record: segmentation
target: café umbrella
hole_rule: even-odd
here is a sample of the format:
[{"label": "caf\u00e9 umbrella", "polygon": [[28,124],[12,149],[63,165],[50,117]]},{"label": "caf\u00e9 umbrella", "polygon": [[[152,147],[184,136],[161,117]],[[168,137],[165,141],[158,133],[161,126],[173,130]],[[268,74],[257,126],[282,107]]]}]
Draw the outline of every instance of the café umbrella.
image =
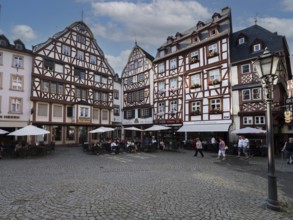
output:
[{"label": "caf\u00e9 umbrella", "polygon": [[243,128],[232,131],[232,133],[237,134],[263,134],[267,132],[264,130],[250,127],[246,127],[244,128]]},{"label": "caf\u00e9 umbrella", "polygon": [[102,133],[116,130],[114,128],[106,127],[105,127],[102,126],[98,128],[93,130],[89,131],[89,133]]},{"label": "caf\u00e9 umbrella", "polygon": [[4,134],[9,133],[9,132],[2,129],[0,129],[0,134]]},{"label": "caf\u00e9 umbrella", "polygon": [[151,127],[144,130],[147,131],[158,131],[171,129],[171,128],[166,126],[160,125],[154,125]]},{"label": "caf\u00e9 umbrella", "polygon": [[138,131],[142,131],[144,130],[134,127],[127,127],[123,129],[125,130]]},{"label": "caf\u00e9 umbrella", "polygon": [[28,125],[24,127],[8,134],[8,135],[13,136],[23,136],[38,135],[42,135],[50,133],[49,131],[41,128],[39,128],[33,125]]}]

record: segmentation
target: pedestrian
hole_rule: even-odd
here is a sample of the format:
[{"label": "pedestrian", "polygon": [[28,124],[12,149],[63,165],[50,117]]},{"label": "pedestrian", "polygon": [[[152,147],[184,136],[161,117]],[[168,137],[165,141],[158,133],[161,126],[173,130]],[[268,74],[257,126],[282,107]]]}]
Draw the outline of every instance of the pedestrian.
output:
[{"label": "pedestrian", "polygon": [[282,150],[282,152],[285,152],[287,160],[287,164],[293,164],[293,139],[291,136],[288,141],[289,142],[285,142],[285,144]]},{"label": "pedestrian", "polygon": [[249,139],[247,137],[243,137],[243,152],[245,156],[245,159],[248,159],[249,158],[249,154],[248,154],[250,146],[249,145]]},{"label": "pedestrian", "polygon": [[218,158],[216,159],[221,159],[221,155],[222,156],[222,160],[225,160],[226,159],[225,152],[226,145],[223,139],[224,138],[219,138],[219,145]]},{"label": "pedestrian", "polygon": [[242,136],[239,136],[238,143],[238,155],[239,159],[241,155],[241,152],[243,152],[243,141]]},{"label": "pedestrian", "polygon": [[195,152],[194,156],[197,157],[198,151],[200,153],[203,158],[204,156],[204,155],[202,151],[203,147],[202,148],[202,143],[199,138],[196,138],[196,141]]}]

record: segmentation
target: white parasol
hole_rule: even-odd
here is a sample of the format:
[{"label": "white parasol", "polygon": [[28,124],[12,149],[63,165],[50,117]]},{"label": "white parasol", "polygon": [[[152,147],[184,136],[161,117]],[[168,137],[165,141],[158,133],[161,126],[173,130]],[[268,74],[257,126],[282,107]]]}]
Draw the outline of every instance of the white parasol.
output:
[{"label": "white parasol", "polygon": [[134,127],[126,127],[128,128],[124,128],[124,130],[128,130],[137,131],[143,131],[143,129],[141,129]]},{"label": "white parasol", "polygon": [[116,130],[114,128],[106,127],[105,127],[102,126],[98,128],[93,130],[89,131],[89,133],[102,133]]},{"label": "white parasol", "polygon": [[158,131],[172,129],[170,127],[159,125],[154,125],[151,127],[144,130],[147,131]]},{"label": "white parasol", "polygon": [[7,135],[14,136],[21,136],[38,135],[42,135],[50,133],[49,131],[32,125],[28,125],[20,129],[10,133]]}]

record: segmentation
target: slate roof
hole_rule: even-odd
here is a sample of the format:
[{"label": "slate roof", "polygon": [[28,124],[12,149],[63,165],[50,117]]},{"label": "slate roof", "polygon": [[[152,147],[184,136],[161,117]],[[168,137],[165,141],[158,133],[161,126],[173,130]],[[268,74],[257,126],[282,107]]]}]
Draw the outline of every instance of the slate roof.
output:
[{"label": "slate roof", "polygon": [[[255,58],[263,53],[266,46],[271,53],[283,52],[286,48],[285,47],[287,43],[285,37],[269,31],[257,25],[252,26],[247,28],[233,33],[231,37],[231,41],[230,47],[231,53],[230,55],[232,64],[238,62]],[[255,40],[259,40],[263,42],[263,46],[262,50],[255,52],[252,51],[252,47]],[[238,45],[238,39],[242,36],[246,36],[246,41],[244,44]]]}]

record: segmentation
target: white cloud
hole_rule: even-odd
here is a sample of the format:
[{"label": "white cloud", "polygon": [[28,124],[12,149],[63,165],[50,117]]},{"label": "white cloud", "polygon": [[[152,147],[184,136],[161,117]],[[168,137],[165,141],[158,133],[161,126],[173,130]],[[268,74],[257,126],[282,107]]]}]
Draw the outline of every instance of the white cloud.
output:
[{"label": "white cloud", "polygon": [[109,55],[105,55],[106,58],[111,66],[115,71],[116,74],[117,72],[120,77],[123,70],[128,61],[129,56],[131,52],[131,50],[124,50],[117,56]]},{"label": "white cloud", "polygon": [[293,1],[291,0],[282,0],[281,4],[282,4],[284,12],[285,11],[293,11]]},{"label": "white cloud", "polygon": [[106,17],[111,20],[103,26],[101,21],[94,25],[93,30],[94,34],[117,42],[128,41],[132,41],[136,40],[144,44],[155,45],[161,44],[170,35],[175,35],[174,31],[183,31],[192,27],[195,26],[198,20],[202,20],[204,21],[210,17],[212,13],[196,1],[163,0],[155,0],[149,3],[144,3],[139,1],[136,3],[120,1],[102,2],[96,2],[91,5],[94,11],[94,15],[98,17]]},{"label": "white cloud", "polygon": [[12,30],[13,38],[16,39],[20,39],[24,41],[30,41],[36,39],[37,37],[33,30],[30,26],[24,25],[15,25]]}]

